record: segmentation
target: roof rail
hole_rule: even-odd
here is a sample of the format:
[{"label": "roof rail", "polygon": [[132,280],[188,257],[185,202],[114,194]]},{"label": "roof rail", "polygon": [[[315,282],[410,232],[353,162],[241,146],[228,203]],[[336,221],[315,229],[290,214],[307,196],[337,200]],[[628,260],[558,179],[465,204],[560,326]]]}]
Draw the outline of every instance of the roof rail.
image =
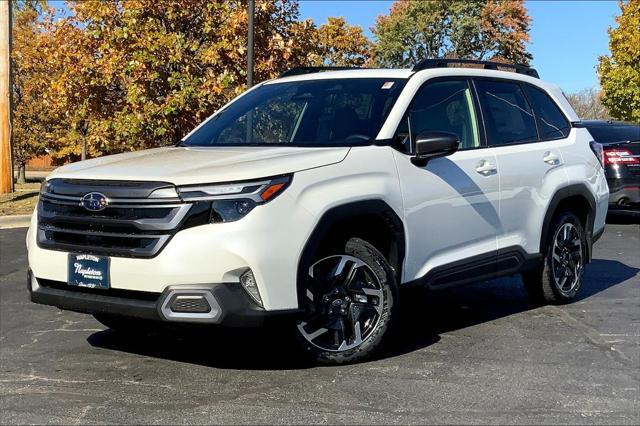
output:
[{"label": "roof rail", "polygon": [[446,68],[452,65],[462,65],[466,64],[477,65],[482,65],[483,69],[497,70],[514,72],[527,75],[535,78],[539,78],[538,72],[533,68],[524,65],[477,60],[459,59],[425,59],[414,66],[412,70],[417,71],[434,68]]},{"label": "roof rail", "polygon": [[358,67],[336,66],[305,66],[303,67],[295,67],[281,73],[278,77],[279,78],[307,74],[328,71],[350,70],[361,69]]}]

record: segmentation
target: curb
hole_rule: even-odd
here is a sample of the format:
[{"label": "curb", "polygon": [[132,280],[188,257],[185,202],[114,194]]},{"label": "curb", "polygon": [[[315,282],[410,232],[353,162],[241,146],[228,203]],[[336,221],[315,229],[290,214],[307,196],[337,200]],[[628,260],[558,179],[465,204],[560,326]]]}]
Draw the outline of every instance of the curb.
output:
[{"label": "curb", "polygon": [[31,217],[31,213],[26,215],[20,215],[0,216],[0,229],[8,229],[26,227],[30,226]]}]

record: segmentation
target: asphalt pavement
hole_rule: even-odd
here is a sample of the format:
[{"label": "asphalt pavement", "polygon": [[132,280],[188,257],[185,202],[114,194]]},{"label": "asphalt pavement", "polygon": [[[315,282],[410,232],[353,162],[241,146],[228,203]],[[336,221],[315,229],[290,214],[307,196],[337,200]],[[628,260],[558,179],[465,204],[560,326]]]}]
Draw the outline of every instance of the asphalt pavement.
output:
[{"label": "asphalt pavement", "polygon": [[433,294],[413,292],[405,300],[396,342],[374,362],[338,367],[318,367],[304,361],[286,333],[276,327],[257,330],[197,330],[162,332],[133,338],[106,329],[91,317],[29,303],[25,284],[26,252],[24,247],[25,229],[0,230],[0,423],[132,423],[139,424],[162,423],[318,423],[377,424],[404,423],[539,423],[640,424],[640,227],[636,225],[611,225],[595,247],[594,262],[589,266],[578,301],[570,305],[537,307],[529,304],[519,278],[506,278]]}]

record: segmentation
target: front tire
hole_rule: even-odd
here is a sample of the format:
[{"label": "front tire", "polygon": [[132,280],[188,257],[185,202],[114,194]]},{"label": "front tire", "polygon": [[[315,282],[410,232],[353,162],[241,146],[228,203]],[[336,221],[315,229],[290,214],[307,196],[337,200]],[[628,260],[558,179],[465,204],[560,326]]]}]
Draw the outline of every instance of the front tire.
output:
[{"label": "front tire", "polygon": [[371,244],[359,238],[351,238],[346,243],[343,252],[322,257],[316,260],[308,269],[303,292],[305,314],[302,320],[297,323],[296,336],[303,347],[316,361],[325,364],[341,364],[361,361],[369,357],[381,347],[388,337],[389,331],[396,317],[398,290],[394,272],[385,257]]},{"label": "front tire", "polygon": [[579,219],[575,214],[568,212],[563,212],[555,218],[550,229],[549,238],[545,245],[543,264],[538,268],[523,274],[522,278],[526,289],[531,297],[536,303],[549,304],[560,304],[570,302],[574,300],[581,286],[586,256],[586,250],[587,244],[585,231]]}]

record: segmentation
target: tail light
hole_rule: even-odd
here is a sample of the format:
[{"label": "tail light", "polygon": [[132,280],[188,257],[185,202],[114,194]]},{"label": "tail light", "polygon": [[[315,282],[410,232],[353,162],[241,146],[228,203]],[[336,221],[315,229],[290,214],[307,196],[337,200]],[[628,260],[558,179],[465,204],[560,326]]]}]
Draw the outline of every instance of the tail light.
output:
[{"label": "tail light", "polygon": [[590,147],[593,152],[597,158],[601,166],[604,167],[603,148],[601,144],[594,141],[590,141]]},{"label": "tail light", "polygon": [[640,160],[634,156],[629,150],[622,148],[608,148],[604,150],[604,165],[627,164],[631,164],[635,165],[640,164]]}]

